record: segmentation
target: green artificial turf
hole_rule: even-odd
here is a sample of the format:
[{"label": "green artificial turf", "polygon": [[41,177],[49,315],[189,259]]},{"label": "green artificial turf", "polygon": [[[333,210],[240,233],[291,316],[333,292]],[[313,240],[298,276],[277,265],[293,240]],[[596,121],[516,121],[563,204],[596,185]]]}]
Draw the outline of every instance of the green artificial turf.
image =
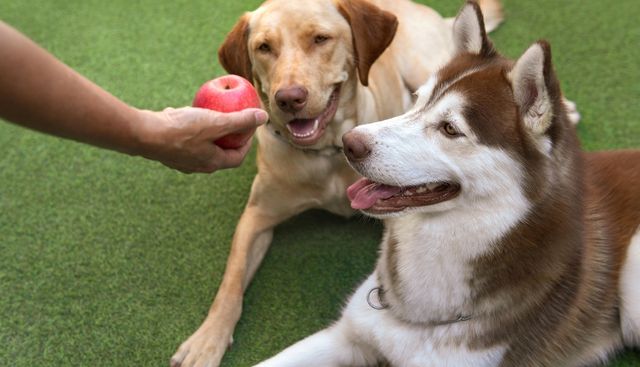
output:
[{"label": "green artificial turf", "polygon": [[[152,162],[50,137],[0,122],[0,366],[165,366],[178,345],[200,325],[221,279],[233,230],[247,197],[255,168],[255,150],[241,168],[208,175],[184,175]],[[0,2],[0,18],[27,34],[68,64],[131,105],[150,109],[188,105],[200,83],[224,72],[215,58],[217,47],[242,11],[256,8],[259,0],[135,0],[4,0]],[[539,37],[551,40],[555,63],[566,95],[577,103],[583,118],[578,130],[587,150],[640,147],[640,4],[638,0],[504,1],[507,21],[492,36],[500,51],[514,58]],[[348,293],[373,269],[381,228],[376,222],[359,217],[348,221],[314,210],[292,219],[276,229],[273,245],[246,296],[243,315],[235,333],[235,344],[223,361],[223,366],[248,366],[334,321]],[[445,15],[454,15],[462,1],[439,0],[427,2]],[[640,366],[640,352],[627,351],[610,366]]]}]

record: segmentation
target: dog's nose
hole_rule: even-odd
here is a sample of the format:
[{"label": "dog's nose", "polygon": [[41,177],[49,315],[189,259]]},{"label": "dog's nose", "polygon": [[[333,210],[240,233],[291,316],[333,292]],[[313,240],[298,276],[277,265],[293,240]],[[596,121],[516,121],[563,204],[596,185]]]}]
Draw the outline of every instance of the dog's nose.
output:
[{"label": "dog's nose", "polygon": [[371,150],[368,144],[364,135],[356,132],[352,130],[344,134],[342,138],[344,150],[344,154],[346,155],[349,160],[354,162],[361,161],[368,157],[371,152]]},{"label": "dog's nose", "polygon": [[288,113],[294,113],[298,112],[304,108],[307,102],[308,90],[302,86],[291,86],[293,87],[283,88],[278,90],[275,95],[275,99],[276,103],[281,110]]}]

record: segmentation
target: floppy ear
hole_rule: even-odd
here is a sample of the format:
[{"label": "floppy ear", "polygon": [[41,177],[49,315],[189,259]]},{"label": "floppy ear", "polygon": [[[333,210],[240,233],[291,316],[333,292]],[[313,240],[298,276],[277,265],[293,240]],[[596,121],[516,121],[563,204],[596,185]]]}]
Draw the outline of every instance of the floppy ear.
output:
[{"label": "floppy ear", "polygon": [[228,73],[241,76],[253,83],[251,62],[248,51],[248,38],[249,32],[248,21],[249,13],[245,13],[237,22],[229,33],[218,51],[218,57],[220,63]]},{"label": "floppy ear", "polygon": [[525,52],[517,61],[515,65],[508,75],[512,85],[515,101],[518,106],[526,127],[536,135],[544,134],[551,124],[553,115],[553,100],[558,88],[552,66],[550,46],[546,41],[539,41],[528,48]]},{"label": "floppy ear", "polygon": [[479,4],[475,1],[467,1],[456,17],[453,26],[453,31],[455,47],[458,53],[465,52],[485,56],[492,56],[495,52],[492,44],[488,37],[485,29],[484,20]]},{"label": "floppy ear", "polygon": [[394,37],[398,26],[397,18],[392,13],[385,11],[370,3],[362,0],[337,0],[337,8],[350,25],[352,32],[355,55],[357,62],[358,73],[361,83],[366,86],[368,85],[368,76],[371,66],[390,44]]}]

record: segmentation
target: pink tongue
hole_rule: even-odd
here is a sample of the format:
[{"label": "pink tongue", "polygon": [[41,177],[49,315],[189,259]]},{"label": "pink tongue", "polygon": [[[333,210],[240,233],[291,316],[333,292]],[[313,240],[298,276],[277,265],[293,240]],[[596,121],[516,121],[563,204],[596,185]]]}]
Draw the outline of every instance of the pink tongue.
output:
[{"label": "pink tongue", "polygon": [[386,199],[396,194],[402,190],[400,187],[391,186],[377,183],[374,182],[365,178],[362,178],[350,186],[347,190],[347,195],[351,202],[351,207],[354,209],[367,209],[371,207],[380,199]]},{"label": "pink tongue", "polygon": [[315,119],[296,119],[289,122],[287,126],[292,133],[300,135],[305,135],[313,130],[314,126]]}]

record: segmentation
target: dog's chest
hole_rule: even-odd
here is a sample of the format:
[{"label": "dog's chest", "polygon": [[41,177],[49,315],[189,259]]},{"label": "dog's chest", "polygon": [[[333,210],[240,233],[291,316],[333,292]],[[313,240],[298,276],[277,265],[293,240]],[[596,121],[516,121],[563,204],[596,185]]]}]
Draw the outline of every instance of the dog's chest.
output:
[{"label": "dog's chest", "polygon": [[323,186],[323,208],[335,214],[349,217],[356,212],[352,209],[346,194],[346,188],[358,179],[359,175],[349,167],[346,163],[338,162],[333,167],[329,174],[325,178],[326,182]]},{"label": "dog's chest", "polygon": [[296,180],[290,184],[301,195],[306,197],[310,202],[312,207],[320,208],[341,216],[350,216],[354,214],[346,195],[346,188],[360,177],[350,168],[341,154],[325,156],[309,153],[296,152],[298,156],[291,160],[288,169],[283,173],[289,180]]},{"label": "dog's chest", "polygon": [[[460,316],[471,316],[474,311],[470,303],[471,293],[469,282],[472,271],[468,258],[461,252],[455,251],[454,246],[444,238],[440,241],[435,229],[428,227],[424,228],[410,222],[401,223],[389,221],[378,266],[379,274],[389,301],[396,312],[404,319],[415,322],[438,322],[456,319]],[[454,238],[457,234],[443,232],[441,237]]]},{"label": "dog's chest", "polygon": [[401,321],[389,310],[375,310],[367,302],[367,295],[371,289],[377,285],[377,278],[375,272],[362,285],[353,296],[345,309],[344,318],[348,319],[351,325],[349,329],[358,334],[357,338],[364,340],[367,344],[379,351],[391,366],[403,367],[478,366],[498,366],[503,357],[506,347],[499,345],[490,348],[480,349],[473,348],[468,345],[468,336],[478,332],[478,327],[473,320],[434,327],[423,327]]}]

